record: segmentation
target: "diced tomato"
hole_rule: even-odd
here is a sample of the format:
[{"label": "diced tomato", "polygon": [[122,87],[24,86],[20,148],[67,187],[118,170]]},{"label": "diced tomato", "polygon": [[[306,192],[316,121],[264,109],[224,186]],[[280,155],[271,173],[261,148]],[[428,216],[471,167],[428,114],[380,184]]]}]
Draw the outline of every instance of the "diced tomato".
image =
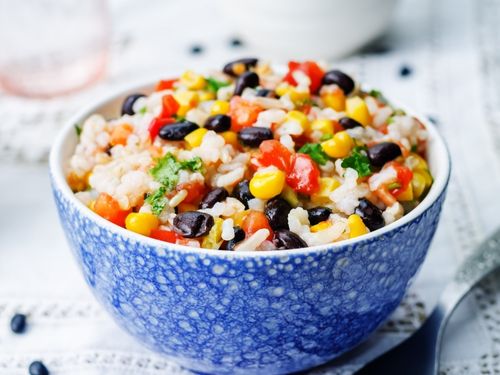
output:
[{"label": "diced tomato", "polygon": [[163,126],[175,122],[175,118],[167,118],[155,117],[151,122],[148,128],[149,133],[150,135],[151,141],[154,141],[160,130]]},{"label": "diced tomato", "polygon": [[267,239],[271,240],[273,236],[273,232],[265,215],[261,211],[250,210],[243,220],[242,224],[242,228],[246,234],[247,237],[251,235],[261,229],[268,229],[270,233]]},{"label": "diced tomato", "polygon": [[183,237],[173,231],[157,229],[153,229],[151,232],[150,237],[163,241],[171,243],[176,243],[177,240],[182,238]]},{"label": "diced tomato", "polygon": [[248,127],[252,125],[256,122],[258,115],[262,110],[260,106],[252,103],[238,96],[234,96],[230,102],[230,108],[228,114],[231,117],[232,129],[237,132],[243,128]]},{"label": "diced tomato", "polygon": [[176,79],[164,80],[160,80],[157,84],[155,88],[155,91],[161,91],[169,89],[172,89],[174,85],[178,80],[177,77]]},{"label": "diced tomato", "polygon": [[101,193],[96,200],[93,208],[96,213],[102,217],[112,222],[117,225],[124,227],[125,225],[125,219],[127,215],[132,211],[130,210],[122,210],[120,207],[118,202],[110,195],[105,193]]},{"label": "diced tomato", "polygon": [[391,194],[396,197],[404,191],[405,191],[409,184],[410,184],[413,177],[413,172],[407,167],[397,162],[393,161],[389,163],[388,162],[387,166],[392,166],[396,171],[397,175],[397,179],[400,185],[398,188],[390,190]]},{"label": "diced tomato", "polygon": [[183,201],[183,203],[189,203],[198,202],[202,199],[205,194],[206,190],[204,183],[200,182],[188,182],[179,184],[176,188],[177,191],[185,190],[189,193]]},{"label": "diced tomato", "polygon": [[318,191],[319,187],[319,183],[320,171],[316,164],[308,154],[296,153],[292,159],[291,169],[287,176],[286,181],[291,188],[297,192],[310,195]]},{"label": "diced tomato", "polygon": [[292,153],[282,144],[276,140],[265,140],[260,144],[259,148],[262,153],[258,160],[262,166],[270,166],[272,165],[285,172],[289,172],[290,168]]},{"label": "diced tomato", "polygon": [[162,98],[162,111],[159,117],[163,118],[167,118],[171,117],[176,114],[180,106],[179,104],[172,95],[168,94],[169,95],[164,95]]},{"label": "diced tomato", "polygon": [[294,71],[300,71],[307,75],[311,82],[309,87],[312,94],[317,92],[321,86],[321,82],[323,77],[325,73],[318,65],[318,64],[312,61],[306,61],[301,63],[293,61],[289,61],[288,65],[289,70],[283,80],[294,86],[298,85],[293,76]]}]

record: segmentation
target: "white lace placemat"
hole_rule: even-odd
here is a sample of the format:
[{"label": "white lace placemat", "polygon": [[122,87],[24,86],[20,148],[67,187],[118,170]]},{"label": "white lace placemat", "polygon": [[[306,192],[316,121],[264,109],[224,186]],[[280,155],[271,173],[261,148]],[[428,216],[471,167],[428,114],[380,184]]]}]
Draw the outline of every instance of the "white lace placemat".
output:
[{"label": "white lace placemat", "polygon": [[[0,242],[0,374],[26,374],[28,363],[41,358],[55,375],[76,374],[189,374],[186,370],[143,348],[119,329],[94,301],[69,253],[53,207],[44,160],[53,137],[64,121],[79,107],[130,79],[156,75],[183,68],[218,66],[232,58],[253,53],[244,47],[231,47],[229,43],[232,34],[216,21],[214,10],[204,1],[202,11],[192,12],[199,4],[193,0],[164,2],[156,0],[146,4],[132,1],[113,2],[114,32],[110,67],[106,80],[84,92],[50,101],[34,101],[0,94]],[[418,327],[432,308],[444,284],[462,258],[487,234],[500,224],[498,197],[500,180],[500,2],[493,0],[408,0],[401,3],[393,26],[387,36],[362,54],[339,61],[337,65],[395,98],[399,98],[433,120],[447,139],[453,161],[453,174],[440,225],[427,260],[407,297],[392,317],[372,338],[348,355],[311,373],[316,374],[349,374],[366,361],[404,338]],[[500,294],[500,277],[490,277],[467,299],[457,312],[446,333],[441,369],[442,374],[500,374]],[[8,328],[8,322],[15,311],[29,313],[29,329],[25,335],[13,335]],[[188,51],[194,43],[203,46],[203,52],[194,56]],[[404,76],[400,74],[403,67],[411,73]]]}]

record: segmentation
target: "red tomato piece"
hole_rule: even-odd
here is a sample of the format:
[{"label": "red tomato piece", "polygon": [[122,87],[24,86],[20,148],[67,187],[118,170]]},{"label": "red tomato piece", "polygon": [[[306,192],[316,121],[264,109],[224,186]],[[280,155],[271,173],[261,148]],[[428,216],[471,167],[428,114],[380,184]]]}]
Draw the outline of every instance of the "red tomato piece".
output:
[{"label": "red tomato piece", "polygon": [[150,135],[151,141],[154,141],[160,130],[163,126],[175,122],[175,118],[169,118],[155,117],[151,122],[148,128],[149,133]]},{"label": "red tomato piece", "polygon": [[177,239],[181,239],[183,237],[173,231],[157,229],[153,229],[151,232],[150,237],[163,241],[171,243],[176,243]]},{"label": "red tomato piece", "polygon": [[298,85],[293,76],[294,71],[300,71],[307,75],[311,82],[309,88],[312,93],[316,93],[321,86],[321,82],[323,77],[325,73],[318,65],[318,64],[312,61],[306,61],[301,63],[290,61],[288,65],[289,70],[283,80],[294,86]]},{"label": "red tomato piece", "polygon": [[404,191],[408,186],[410,184],[413,177],[413,172],[407,167],[397,162],[393,161],[386,165],[391,166],[396,170],[397,176],[397,180],[401,186],[395,189],[390,190],[391,194],[396,197]]},{"label": "red tomato piece", "polygon": [[258,115],[262,110],[260,106],[252,103],[238,96],[234,96],[230,102],[230,109],[228,115],[231,117],[232,129],[237,132],[243,128],[248,127],[252,125],[256,122]]},{"label": "red tomato piece", "polygon": [[176,188],[177,191],[185,190],[189,193],[182,202],[187,203],[200,202],[204,195],[205,195],[206,189],[204,184],[200,182],[187,182],[179,184]]},{"label": "red tomato piece", "polygon": [[164,95],[162,98],[162,111],[159,117],[163,118],[167,118],[171,117],[176,114],[179,108],[179,104],[172,95],[168,94],[169,95]]},{"label": "red tomato piece", "polygon": [[93,208],[96,213],[109,221],[124,228],[125,224],[125,219],[132,210],[122,210],[119,205],[119,203],[110,195],[105,193],[101,193],[96,200]]},{"label": "red tomato piece", "polygon": [[287,176],[286,181],[291,188],[300,193],[309,195],[315,193],[319,188],[319,183],[320,171],[316,164],[309,155],[298,153],[293,158],[290,172]]},{"label": "red tomato piece", "polygon": [[161,91],[173,88],[178,79],[176,78],[177,79],[164,80],[160,80],[157,84],[155,88],[155,91]]},{"label": "red tomato piece", "polygon": [[268,229],[270,233],[267,239],[270,240],[273,238],[273,232],[266,217],[263,212],[251,210],[245,217],[242,223],[242,228],[245,233],[247,237],[251,235],[261,229]]},{"label": "red tomato piece", "polygon": [[265,140],[260,144],[259,148],[262,154],[259,158],[259,163],[263,166],[270,166],[272,165],[285,172],[289,172],[290,168],[292,153],[280,142],[276,140]]}]

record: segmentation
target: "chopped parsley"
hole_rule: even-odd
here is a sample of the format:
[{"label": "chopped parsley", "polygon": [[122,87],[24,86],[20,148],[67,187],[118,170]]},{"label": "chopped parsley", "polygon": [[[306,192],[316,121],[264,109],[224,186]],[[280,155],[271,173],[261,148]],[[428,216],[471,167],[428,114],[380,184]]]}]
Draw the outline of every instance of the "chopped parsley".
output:
[{"label": "chopped parsley", "polygon": [[167,204],[169,200],[165,197],[166,189],[163,185],[160,188],[153,193],[148,195],[145,200],[151,207],[152,213],[158,216],[160,215]]},{"label": "chopped parsley", "polygon": [[147,111],[147,107],[146,106],[142,107],[141,109],[139,109],[138,113],[142,115],[144,115]]},{"label": "chopped parsley", "polygon": [[332,138],[333,138],[333,134],[325,134],[321,136],[320,140],[321,142],[326,141]]},{"label": "chopped parsley", "polygon": [[78,137],[80,136],[82,132],[82,128],[80,124],[74,124],[75,131]]},{"label": "chopped parsley", "polygon": [[369,175],[372,173],[371,168],[370,162],[366,154],[366,148],[358,146],[353,149],[351,155],[343,160],[341,164],[342,168],[352,168],[358,172],[359,177],[364,177]]},{"label": "chopped parsley", "polygon": [[224,87],[229,85],[230,83],[222,81],[216,80],[216,79],[212,77],[211,77],[206,78],[206,79],[208,90],[209,90],[216,93],[221,87]]},{"label": "chopped parsley", "polygon": [[203,168],[203,164],[201,158],[195,157],[189,160],[178,162],[172,153],[167,153],[163,158],[159,159],[157,165],[150,169],[150,173],[156,181],[160,182],[165,187],[166,191],[170,191],[174,189],[178,182],[179,178],[179,171],[183,169],[198,172]]},{"label": "chopped parsley", "polygon": [[181,166],[181,169],[187,169],[192,171],[197,172],[201,171],[203,167],[203,163],[201,158],[199,157],[195,157],[191,159],[186,161],[182,161],[180,162]]},{"label": "chopped parsley", "polygon": [[372,89],[368,94],[368,95],[373,97],[382,102],[383,103],[387,103],[387,101],[386,99],[380,91],[375,89]]},{"label": "chopped parsley", "polygon": [[308,154],[315,162],[321,165],[324,165],[329,160],[328,156],[323,150],[320,144],[316,143],[305,143],[299,150],[300,153]]},{"label": "chopped parsley", "polygon": [[416,153],[418,150],[418,146],[419,145],[415,144],[411,146],[411,152],[412,152]]}]

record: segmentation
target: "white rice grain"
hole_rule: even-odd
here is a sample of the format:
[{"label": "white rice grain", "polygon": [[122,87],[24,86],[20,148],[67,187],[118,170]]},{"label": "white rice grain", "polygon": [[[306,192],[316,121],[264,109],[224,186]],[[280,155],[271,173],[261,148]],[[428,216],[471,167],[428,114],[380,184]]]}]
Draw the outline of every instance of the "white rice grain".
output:
[{"label": "white rice grain", "polygon": [[221,238],[226,241],[232,240],[233,239],[235,235],[234,230],[234,223],[233,219],[229,218],[223,221]]},{"label": "white rice grain", "polygon": [[234,251],[251,251],[256,250],[259,245],[264,241],[266,240],[270,233],[268,229],[262,228],[264,229],[260,229],[243,241],[239,243],[235,246]]},{"label": "white rice grain", "polygon": [[169,204],[170,207],[174,208],[180,204],[187,196],[188,195],[188,191],[184,189],[181,189],[176,195],[170,199]]}]

